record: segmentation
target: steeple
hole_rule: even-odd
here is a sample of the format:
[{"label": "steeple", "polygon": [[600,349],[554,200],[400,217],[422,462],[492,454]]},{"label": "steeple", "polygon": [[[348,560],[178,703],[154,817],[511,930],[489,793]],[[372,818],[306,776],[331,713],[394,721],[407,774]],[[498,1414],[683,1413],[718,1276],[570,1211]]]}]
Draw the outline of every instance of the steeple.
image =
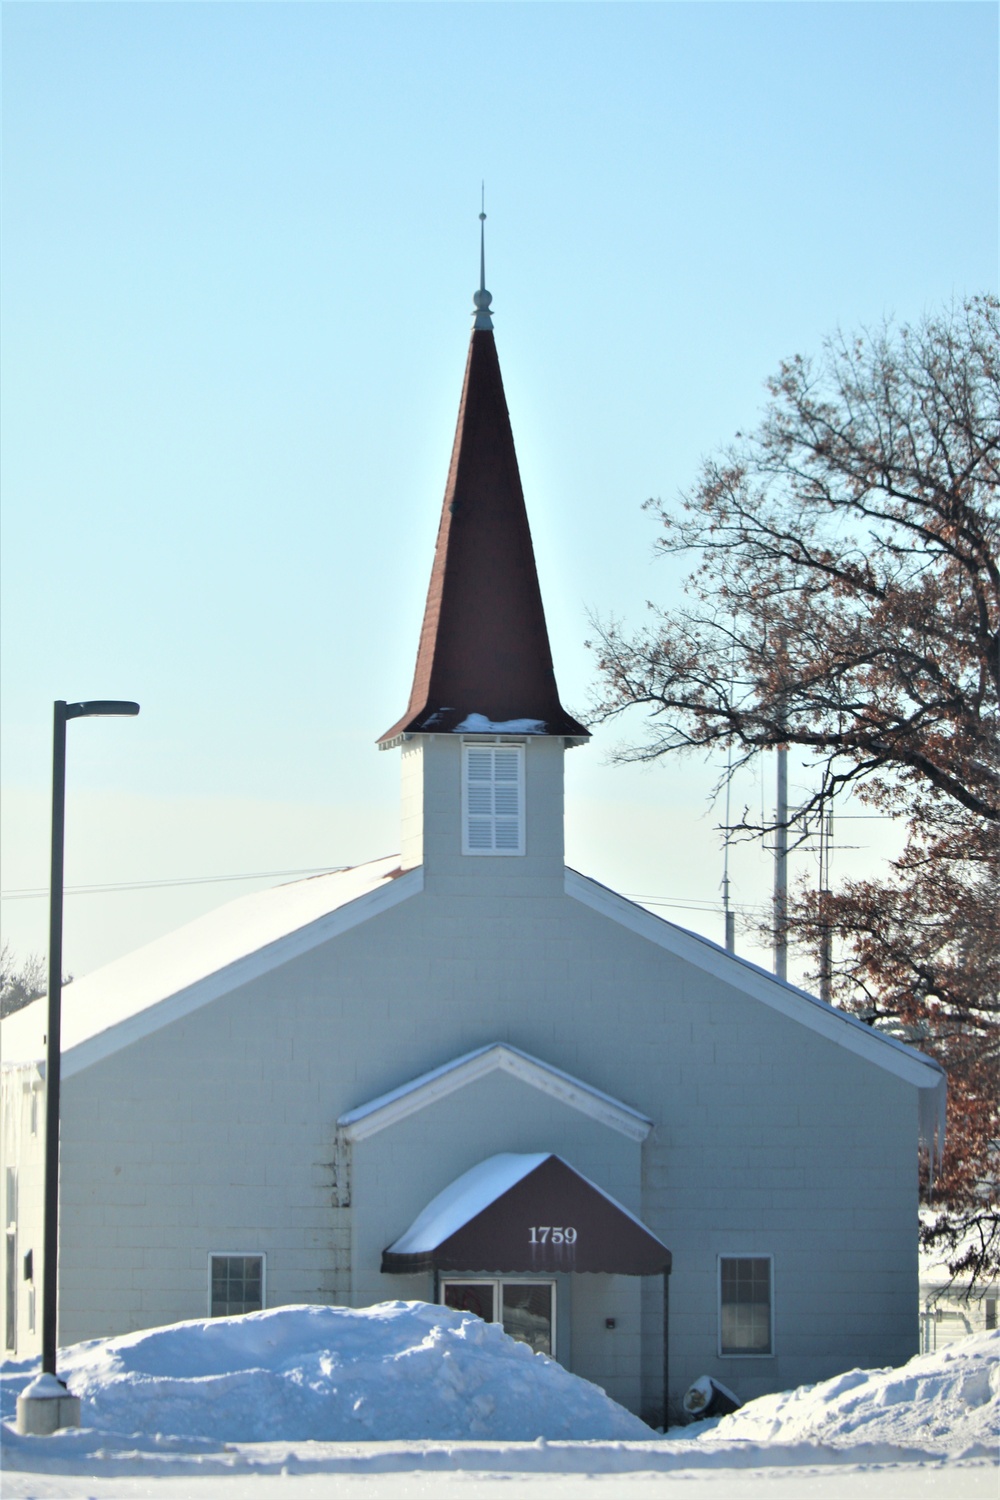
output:
[{"label": "steeple", "polygon": [[563,709],[559,700],[529,528],[490,315],[491,294],[486,290],[482,212],[481,216],[481,275],[456,431],[409,704],[404,715],[379,739],[381,749],[398,743],[404,735],[510,731],[584,740],[589,732]]}]

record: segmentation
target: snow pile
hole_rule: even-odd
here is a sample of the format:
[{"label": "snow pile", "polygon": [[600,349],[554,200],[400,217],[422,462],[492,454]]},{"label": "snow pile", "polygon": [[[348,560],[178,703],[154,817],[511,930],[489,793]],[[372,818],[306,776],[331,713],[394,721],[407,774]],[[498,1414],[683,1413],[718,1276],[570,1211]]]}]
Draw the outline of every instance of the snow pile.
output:
[{"label": "snow pile", "polygon": [[[699,1436],[702,1443],[794,1444],[808,1441],[840,1446],[874,1443],[921,1446],[958,1452],[972,1450],[995,1453],[1000,1427],[1000,1330],[963,1339],[938,1352],[915,1357],[901,1367],[876,1370],[857,1369],[818,1384],[759,1398],[732,1414],[718,1419]],[[676,1429],[677,1435],[694,1436],[699,1428]]]},{"label": "snow pile", "polygon": [[58,1371],[81,1402],[81,1426],[109,1433],[157,1433],[230,1442],[450,1439],[649,1439],[651,1429],[596,1387],[471,1314],[415,1302],[389,1302],[365,1309],[319,1306],[282,1307],[238,1317],[186,1322],[134,1334],[80,1343],[61,1352]]},{"label": "snow pile", "polygon": [[[785,1473],[799,1494],[823,1467],[861,1476],[868,1495],[875,1465],[897,1474],[899,1483],[877,1492],[892,1500],[911,1500],[918,1471],[938,1488],[945,1470],[949,1494],[993,1494],[1000,1389],[1000,1334],[979,1335],[893,1370],[859,1371],[794,1391],[758,1399],[729,1416],[656,1435],[599,1390],[472,1316],[420,1303],[395,1302],[361,1310],[317,1306],[282,1308],[243,1317],[194,1322],[73,1346],[60,1354],[60,1369],[82,1402],[83,1429],[27,1438],[3,1426],[4,1487],[15,1494],[63,1493],[37,1484],[30,1474],[82,1476],[68,1493],[146,1495],[153,1478],[177,1483],[171,1494],[212,1493],[202,1482],[219,1475],[230,1493],[236,1475],[280,1478],[283,1496],[295,1477],[323,1476],[327,1486],[339,1476],[417,1475],[431,1495],[447,1473],[523,1475],[685,1475],[707,1483],[715,1472],[726,1477],[725,1496],[736,1494],[735,1470]],[[37,1372],[37,1361],[6,1362],[0,1371],[5,1424],[14,1421],[14,1399]],[[985,1471],[979,1488],[955,1489],[954,1475]],[[412,1489],[375,1489],[373,1493],[398,1496]]]}]

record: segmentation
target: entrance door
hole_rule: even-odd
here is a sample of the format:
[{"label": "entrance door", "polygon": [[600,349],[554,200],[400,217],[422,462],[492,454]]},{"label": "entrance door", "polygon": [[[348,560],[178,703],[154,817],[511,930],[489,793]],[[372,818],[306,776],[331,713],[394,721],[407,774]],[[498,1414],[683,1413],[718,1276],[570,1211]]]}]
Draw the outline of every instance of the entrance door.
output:
[{"label": "entrance door", "polygon": [[440,1298],[443,1305],[456,1310],[471,1312],[489,1322],[501,1321],[505,1332],[516,1340],[528,1344],[532,1351],[555,1355],[555,1283],[550,1281],[469,1279],[465,1280],[442,1280]]}]

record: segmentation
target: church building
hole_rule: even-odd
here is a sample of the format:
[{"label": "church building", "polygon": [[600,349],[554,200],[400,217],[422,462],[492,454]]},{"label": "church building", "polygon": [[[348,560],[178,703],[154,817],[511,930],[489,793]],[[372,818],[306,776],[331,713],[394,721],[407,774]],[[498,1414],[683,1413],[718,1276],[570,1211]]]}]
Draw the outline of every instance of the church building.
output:
[{"label": "church building", "polygon": [[[485,286],[480,286],[409,704],[378,742],[402,761],[401,854],[240,898],[67,987],[63,999],[59,1342],[296,1302],[362,1306],[393,1299],[437,1301],[497,1322],[657,1425],[698,1376],[712,1375],[745,1399],[858,1367],[902,1362],[918,1349],[918,1151],[940,1149],[945,1078],[936,1063],[701,937],[654,915],[564,864],[563,759],[586,745],[589,733],[560,703]],[[3,1025],[4,1346],[20,1359],[40,1348],[45,1000],[21,1010]]]}]

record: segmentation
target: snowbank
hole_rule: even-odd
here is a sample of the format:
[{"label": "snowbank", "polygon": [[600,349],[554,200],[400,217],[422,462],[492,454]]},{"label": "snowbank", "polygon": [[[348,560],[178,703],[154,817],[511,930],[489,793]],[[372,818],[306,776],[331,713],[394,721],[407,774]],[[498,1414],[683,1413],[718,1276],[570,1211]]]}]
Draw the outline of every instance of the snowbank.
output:
[{"label": "snowbank", "polygon": [[[416,1475],[463,1473],[518,1475],[688,1475],[764,1470],[814,1481],[819,1469],[870,1478],[873,1466],[888,1466],[904,1476],[892,1500],[910,1500],[914,1491],[906,1475],[939,1474],[940,1493],[983,1496],[989,1489],[955,1487],[995,1465],[1000,1393],[1000,1333],[977,1336],[894,1370],[856,1371],[816,1385],[755,1400],[734,1415],[656,1435],[598,1389],[469,1315],[423,1304],[396,1302],[362,1310],[322,1307],[282,1308],[238,1318],[185,1323],[124,1337],[92,1341],[61,1351],[59,1368],[82,1401],[84,1428],[47,1437],[21,1437],[4,1425],[4,1484],[13,1494],[147,1495],[148,1487],[122,1488],[127,1477],[177,1481],[179,1495],[216,1493],[197,1486],[216,1476],[231,1486],[237,1475],[265,1477]],[[36,1373],[36,1363],[0,1366],[4,1422],[13,1422],[15,1397]],[[73,1476],[73,1487],[60,1491],[57,1477],[40,1484],[28,1475]]]},{"label": "snowbank", "polygon": [[282,1307],[239,1317],[190,1322],[72,1346],[60,1354],[59,1370],[73,1394],[81,1398],[81,1426],[116,1433],[158,1433],[231,1442],[445,1439],[649,1439],[651,1429],[596,1387],[473,1315],[417,1302],[391,1302],[364,1309],[321,1306]]},{"label": "snowbank", "polygon": [[[1000,1330],[963,1339],[938,1352],[915,1357],[902,1367],[877,1370],[857,1369],[818,1384],[759,1398],[732,1414],[705,1424],[699,1443],[794,1444],[813,1441],[836,1446],[879,1443],[995,1453],[1000,1425]],[[700,1430],[696,1427],[684,1430],[689,1437]]]}]

